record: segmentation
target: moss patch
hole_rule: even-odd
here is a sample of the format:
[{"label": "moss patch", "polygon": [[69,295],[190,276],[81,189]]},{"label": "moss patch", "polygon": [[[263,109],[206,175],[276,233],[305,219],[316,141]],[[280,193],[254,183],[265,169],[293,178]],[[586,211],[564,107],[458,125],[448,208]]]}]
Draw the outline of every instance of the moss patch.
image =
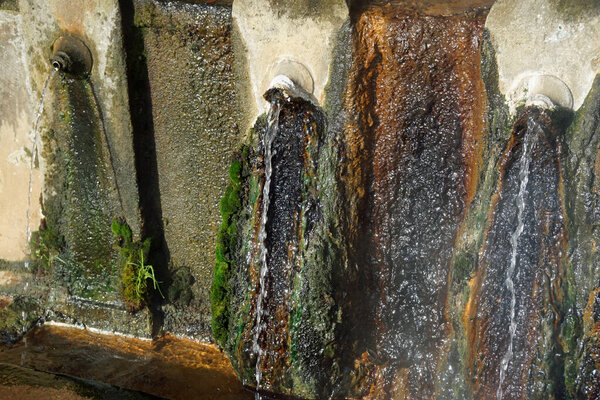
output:
[{"label": "moss patch", "polygon": [[229,307],[230,297],[228,284],[233,266],[233,248],[235,243],[237,230],[236,217],[241,207],[241,200],[240,196],[242,179],[243,156],[247,151],[245,147],[232,163],[229,170],[229,182],[225,194],[220,202],[220,210],[222,221],[217,238],[215,254],[216,259],[210,296],[212,317],[211,324],[213,336],[221,347],[225,347],[228,337],[230,311]]},{"label": "moss patch", "polygon": [[152,266],[145,263],[148,258],[151,242],[150,238],[140,241],[133,241],[131,229],[121,217],[113,221],[111,229],[116,240],[120,255],[119,265],[120,287],[121,295],[127,306],[130,311],[136,311],[148,304],[149,296],[149,289],[148,280],[152,281],[154,289],[161,291],[154,275],[154,271]]}]

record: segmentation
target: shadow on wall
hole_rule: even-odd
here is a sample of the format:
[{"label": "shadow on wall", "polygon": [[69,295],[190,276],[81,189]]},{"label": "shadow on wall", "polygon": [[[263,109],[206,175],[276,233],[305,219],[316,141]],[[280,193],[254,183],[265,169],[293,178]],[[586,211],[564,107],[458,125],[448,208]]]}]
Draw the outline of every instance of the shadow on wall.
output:
[{"label": "shadow on wall", "polygon": [[[126,58],[131,120],[132,122],[136,172],[139,191],[139,203],[142,220],[141,236],[152,239],[149,262],[155,267],[157,280],[162,283],[163,292],[168,291],[171,278],[168,267],[170,259],[169,249],[165,239],[156,151],[153,117],[152,112],[152,103],[142,29],[134,24],[135,9],[133,0],[121,0],[120,3],[123,20],[123,31],[126,48]],[[154,317],[153,321],[152,334],[156,335],[161,327],[163,318],[160,308],[160,298],[156,292],[151,305]]]}]

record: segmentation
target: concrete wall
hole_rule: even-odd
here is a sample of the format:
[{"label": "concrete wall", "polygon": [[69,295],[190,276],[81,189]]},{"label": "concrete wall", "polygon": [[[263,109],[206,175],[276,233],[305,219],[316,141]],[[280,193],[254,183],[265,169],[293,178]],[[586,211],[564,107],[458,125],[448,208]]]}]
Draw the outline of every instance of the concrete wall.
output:
[{"label": "concrete wall", "polygon": [[31,202],[29,200],[30,169],[32,165],[34,107],[24,55],[25,51],[21,22],[21,15],[15,12],[0,10],[0,72],[0,144],[0,259],[11,261],[23,261],[29,252],[26,238],[28,222],[27,214],[29,213],[29,228],[36,231],[41,215],[39,200],[41,189],[41,175],[37,163],[31,174],[32,181]]}]

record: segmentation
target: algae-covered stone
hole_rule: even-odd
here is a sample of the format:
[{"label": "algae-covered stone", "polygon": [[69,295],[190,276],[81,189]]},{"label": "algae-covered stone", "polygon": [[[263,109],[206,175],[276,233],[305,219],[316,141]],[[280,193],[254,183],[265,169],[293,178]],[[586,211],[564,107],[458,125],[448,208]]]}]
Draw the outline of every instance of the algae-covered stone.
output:
[{"label": "algae-covered stone", "polygon": [[43,312],[39,304],[33,299],[23,296],[10,297],[0,296],[0,344],[13,343],[22,336],[37,323],[42,316]]},{"label": "algae-covered stone", "polygon": [[0,10],[13,11],[19,11],[19,9],[18,0],[0,0]]}]

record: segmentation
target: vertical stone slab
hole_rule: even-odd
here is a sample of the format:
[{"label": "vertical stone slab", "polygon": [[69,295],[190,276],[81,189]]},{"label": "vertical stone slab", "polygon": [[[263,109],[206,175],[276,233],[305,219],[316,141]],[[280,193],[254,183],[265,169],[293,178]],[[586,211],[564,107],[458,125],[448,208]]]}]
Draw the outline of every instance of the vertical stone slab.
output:
[{"label": "vertical stone slab", "polygon": [[233,55],[230,36],[231,28],[231,7],[140,0],[135,2],[135,24],[143,33],[151,98],[159,192],[166,247],[170,256],[169,267],[172,280],[167,295],[169,304],[165,309],[165,330],[210,341],[210,315],[209,292],[211,286],[216,237],[220,222],[219,201],[227,182],[231,154],[238,148],[237,110],[233,70]]},{"label": "vertical stone slab", "polygon": [[[24,54],[25,46],[22,37],[21,16],[13,12],[0,10],[0,82],[0,259],[11,261],[20,261],[25,259],[28,253],[28,245],[26,239],[30,172],[32,161],[34,106],[30,94],[29,81]],[[39,199],[41,188],[41,175],[38,167],[33,170],[33,183],[31,195],[30,228],[35,231],[41,217]]]},{"label": "vertical stone slab", "polygon": [[133,145],[122,38],[121,19],[118,0],[78,0],[74,1],[56,0],[45,1],[21,0],[19,4],[23,20],[23,34],[26,44],[27,64],[31,74],[33,91],[38,97],[50,70],[51,46],[60,35],[67,33],[76,35],[83,39],[92,52],[93,64],[90,80],[96,97],[111,150],[117,183],[122,203],[123,214],[136,236],[140,231],[140,220],[138,206],[138,196],[134,160]]}]

